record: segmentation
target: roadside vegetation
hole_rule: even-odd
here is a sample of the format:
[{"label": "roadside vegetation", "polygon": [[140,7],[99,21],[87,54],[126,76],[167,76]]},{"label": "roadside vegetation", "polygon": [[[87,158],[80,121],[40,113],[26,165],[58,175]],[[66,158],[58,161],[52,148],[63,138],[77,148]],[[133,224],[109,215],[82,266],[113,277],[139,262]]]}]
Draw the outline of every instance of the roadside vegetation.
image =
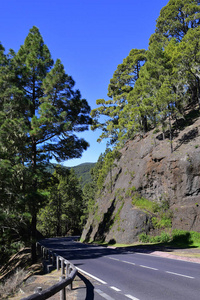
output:
[{"label": "roadside vegetation", "polygon": [[[148,131],[161,132],[162,139],[169,139],[169,147],[173,153],[173,139],[177,129],[190,125],[192,115],[188,116],[186,112],[190,109],[194,118],[199,117],[200,97],[200,76],[199,72],[200,56],[200,8],[198,0],[169,0],[168,4],[162,9],[156,23],[156,31],[150,36],[148,49],[133,49],[116,68],[108,86],[108,100],[100,99],[96,101],[98,108],[93,109],[90,116],[90,108],[87,102],[75,88],[75,83],[71,76],[66,73],[60,60],[53,61],[51,54],[37,27],[31,28],[23,44],[16,54],[12,49],[7,53],[0,42],[0,262],[4,261],[23,246],[31,246],[33,263],[36,259],[36,251],[35,242],[39,236],[38,230],[45,236],[80,234],[90,212],[97,218],[95,197],[101,195],[104,188],[113,193],[113,170],[115,163],[120,157],[119,149],[129,140],[138,136],[142,138]],[[168,203],[164,200],[157,204],[142,197],[133,187],[125,193],[132,198],[132,204],[150,215],[154,227],[161,232],[158,236],[150,236],[143,232],[139,237],[141,243],[167,243],[171,245],[191,247],[200,245],[198,233],[172,230],[172,215]],[[86,184],[82,185],[73,170],[64,169],[59,166],[52,170],[51,161],[53,159],[60,163],[69,159],[80,157],[89,146],[86,140],[76,137],[76,132],[87,130],[90,126],[103,130],[98,141],[106,139],[108,147],[91,170],[91,174],[85,173]],[[122,203],[115,218],[118,223]],[[105,183],[106,178],[110,179]]]},{"label": "roadside vegetation", "polygon": [[156,236],[152,236],[148,235],[145,233],[140,234],[139,236],[139,240],[141,243],[162,244],[168,246],[181,248],[200,247],[200,233],[198,232],[192,231],[188,231],[175,229],[170,232],[171,231],[162,231],[160,235]]},{"label": "roadside vegetation", "polygon": [[150,250],[152,246],[158,246],[164,249],[165,247],[176,248],[184,249],[185,248],[200,248],[200,233],[198,232],[192,231],[188,231],[176,229],[172,229],[174,230],[167,230],[162,231],[159,235],[155,236],[151,236],[146,234],[147,233],[143,233],[139,235],[139,242],[137,242],[130,244],[122,244],[114,242],[107,242],[95,241],[94,243],[99,245],[117,247],[139,247],[143,245],[150,248]]}]

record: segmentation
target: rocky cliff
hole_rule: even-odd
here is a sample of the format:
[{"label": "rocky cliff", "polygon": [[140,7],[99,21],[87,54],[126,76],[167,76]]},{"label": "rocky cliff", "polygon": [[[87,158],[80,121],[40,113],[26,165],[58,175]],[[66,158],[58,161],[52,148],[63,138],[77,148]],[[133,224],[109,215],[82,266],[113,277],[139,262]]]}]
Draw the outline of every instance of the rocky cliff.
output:
[{"label": "rocky cliff", "polygon": [[[198,111],[194,111],[189,113],[186,119],[181,121],[174,127],[173,140],[173,147],[174,151],[171,154],[171,144],[168,138],[163,139],[162,133],[155,130],[150,132],[143,137],[138,136],[133,140],[126,143],[123,149],[120,150],[121,154],[120,159],[116,160],[111,171],[108,175],[105,182],[104,187],[97,197],[95,206],[93,210],[90,214],[82,235],[82,240],[87,241],[103,240],[108,242],[112,240],[121,243],[131,243],[137,240],[139,234],[144,232],[152,234],[166,227],[188,230],[200,231],[200,120]],[[164,210],[168,213],[168,224],[162,223],[161,221],[163,214],[158,214],[158,209],[155,208],[161,208],[163,204],[168,208]],[[148,202],[154,205],[154,210],[148,208]],[[143,206],[139,205],[139,200],[143,199]]]}]

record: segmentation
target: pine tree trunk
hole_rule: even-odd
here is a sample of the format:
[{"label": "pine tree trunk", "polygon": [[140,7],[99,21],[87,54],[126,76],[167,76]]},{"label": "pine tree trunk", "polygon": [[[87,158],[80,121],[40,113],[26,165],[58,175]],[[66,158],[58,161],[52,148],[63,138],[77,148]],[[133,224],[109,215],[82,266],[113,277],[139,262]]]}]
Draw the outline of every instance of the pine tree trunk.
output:
[{"label": "pine tree trunk", "polygon": [[32,214],[31,231],[31,254],[32,264],[36,263],[37,259],[36,246],[37,235],[36,228],[37,219],[36,216],[36,212],[35,212],[33,213]]},{"label": "pine tree trunk", "polygon": [[173,140],[172,133],[171,120],[171,114],[169,114],[169,121],[170,135],[170,140],[171,150],[171,154],[173,151]]},{"label": "pine tree trunk", "polygon": [[197,78],[197,96],[199,107],[200,109],[200,82],[198,76]]},{"label": "pine tree trunk", "polygon": [[62,235],[61,224],[61,198],[59,193],[58,196],[58,200],[57,215],[57,228],[56,232],[57,236],[58,236]]},{"label": "pine tree trunk", "polygon": [[145,134],[148,130],[147,118],[144,114],[144,116],[142,116],[142,124],[144,132]]},{"label": "pine tree trunk", "polygon": [[35,203],[37,202],[37,198],[36,200],[35,197],[37,189],[37,180],[34,176],[36,172],[36,141],[34,137],[32,139],[32,160],[33,178],[33,184],[32,189],[33,187],[31,198],[31,212],[32,216],[31,231],[31,247],[32,263],[35,263],[37,259],[36,250],[36,244],[37,236],[36,232],[37,218],[37,209]]}]

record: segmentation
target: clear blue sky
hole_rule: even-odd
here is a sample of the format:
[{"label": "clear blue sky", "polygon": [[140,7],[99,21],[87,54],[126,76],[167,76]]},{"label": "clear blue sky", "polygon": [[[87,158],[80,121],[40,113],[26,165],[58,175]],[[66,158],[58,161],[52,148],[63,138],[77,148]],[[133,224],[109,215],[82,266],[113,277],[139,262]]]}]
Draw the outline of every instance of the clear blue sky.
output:
[{"label": "clear blue sky", "polygon": [[[76,83],[75,88],[80,90],[83,98],[86,98],[92,109],[96,108],[96,100],[102,98],[107,99],[107,89],[114,72],[118,66],[129,53],[131,49],[135,48],[140,49],[147,49],[150,36],[155,30],[156,19],[158,18],[161,8],[167,4],[169,0],[56,0],[9,0],[1,2],[0,33],[0,40],[7,51],[11,48],[17,51],[24,42],[30,28],[35,25],[39,28],[41,34],[51,53],[54,60],[61,59],[67,73],[72,76]],[[75,159],[64,162],[65,166],[74,166],[86,162],[96,162],[100,154],[105,152],[106,142],[97,143],[96,141],[101,132],[95,132],[87,131],[81,135],[90,143],[90,148],[84,152],[81,159]]]}]

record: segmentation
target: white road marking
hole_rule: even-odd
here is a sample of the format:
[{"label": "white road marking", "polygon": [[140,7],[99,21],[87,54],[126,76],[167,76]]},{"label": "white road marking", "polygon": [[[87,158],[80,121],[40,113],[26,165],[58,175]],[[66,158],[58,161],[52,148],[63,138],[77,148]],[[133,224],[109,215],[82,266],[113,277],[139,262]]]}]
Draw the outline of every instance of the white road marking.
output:
[{"label": "white road marking", "polygon": [[192,279],[193,279],[195,278],[187,275],[186,275],[172,272],[168,271],[165,272],[171,274],[184,277]]},{"label": "white road marking", "polygon": [[136,264],[131,262],[125,261],[121,261],[128,264],[134,265]]},{"label": "white road marking", "polygon": [[92,278],[98,281],[103,284],[108,284],[106,282],[100,279],[95,276],[94,276],[91,274],[77,267],[76,268],[77,270]]},{"label": "white road marking", "polygon": [[110,286],[110,288],[118,292],[122,291],[121,290],[113,286]]},{"label": "white road marking", "polygon": [[131,295],[126,294],[125,296],[133,300],[139,300],[139,299]]},{"label": "white road marking", "polygon": [[102,291],[98,289],[95,289],[95,293],[96,292],[100,295],[107,300],[115,300],[115,299],[111,297]]},{"label": "white road marking", "polygon": [[158,271],[158,269],[156,268],[151,267],[143,265],[141,265],[139,266],[145,268]]},{"label": "white road marking", "polygon": [[112,257],[108,257],[108,258],[116,261],[120,261],[120,260]]}]

